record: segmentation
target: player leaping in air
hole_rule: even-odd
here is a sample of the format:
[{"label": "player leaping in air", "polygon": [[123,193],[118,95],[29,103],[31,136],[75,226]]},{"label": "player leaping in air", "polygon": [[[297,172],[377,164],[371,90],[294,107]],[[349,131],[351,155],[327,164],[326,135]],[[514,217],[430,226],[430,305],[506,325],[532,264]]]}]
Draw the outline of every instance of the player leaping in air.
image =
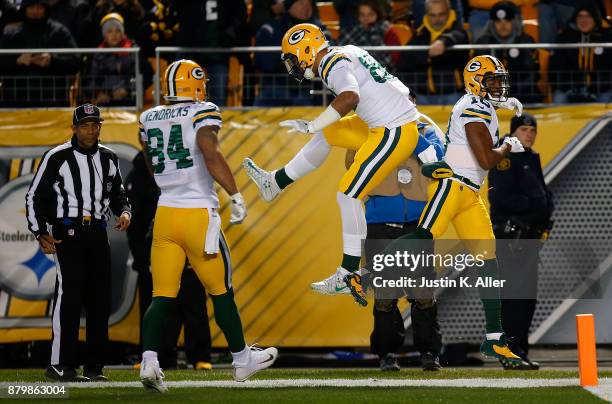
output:
[{"label": "player leaping in air", "polygon": [[143,358],[139,375],[145,388],[161,392],[167,391],[157,357],[168,318],[173,315],[186,257],[212,299],[216,321],[226,339],[233,358],[234,377],[235,381],[244,381],[253,374],[272,365],[277,356],[276,348],[260,349],[246,345],[239,313],[234,300],[230,252],[221,227],[221,219],[218,212],[219,202],[215,187],[215,181],[231,196],[231,224],[241,223],[247,215],[244,200],[236,186],[234,178],[219,148],[217,134],[223,124],[219,108],[206,100],[206,78],[203,69],[192,60],[178,60],[169,65],[164,76],[164,98],[168,104],[155,107],[143,112],[139,118],[141,140],[146,144],[145,151],[151,163],[155,180],[161,191],[155,218],[151,256],[151,269],[153,284],[153,299],[143,319]]},{"label": "player leaping in air", "polygon": [[[343,259],[335,274],[320,282],[318,289],[334,290],[338,293],[349,293],[350,288],[361,294],[361,279],[357,272],[361,256],[362,241],[366,236],[367,229],[362,199],[390,174],[392,170],[411,156],[419,140],[416,123],[418,111],[409,98],[410,91],[402,82],[387,72],[367,51],[355,46],[330,47],[321,29],[315,25],[303,23],[292,27],[284,35],[281,46],[282,50],[281,58],[290,76],[300,82],[304,79],[311,80],[318,76],[335,97],[328,108],[312,121],[294,120],[282,121],[280,125],[299,132],[313,134],[313,138],[303,147],[285,167],[271,172],[261,169],[250,159],[245,159],[243,164],[249,177],[256,183],[263,199],[269,202],[275,198],[283,189],[321,165],[330,151],[330,145],[357,150],[353,163],[340,181],[337,198],[341,213],[343,242]],[[435,149],[425,147],[421,154],[435,157]],[[346,115],[354,109],[356,114]]]}]

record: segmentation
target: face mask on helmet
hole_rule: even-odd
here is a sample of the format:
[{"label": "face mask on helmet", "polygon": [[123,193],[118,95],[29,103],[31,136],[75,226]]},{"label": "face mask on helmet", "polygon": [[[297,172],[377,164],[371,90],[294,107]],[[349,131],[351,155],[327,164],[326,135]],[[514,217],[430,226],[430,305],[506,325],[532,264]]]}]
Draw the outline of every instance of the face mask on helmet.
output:
[{"label": "face mask on helmet", "polygon": [[298,62],[297,56],[287,53],[281,57],[284,64],[290,77],[291,77],[300,83],[305,79],[310,80],[314,79],[314,74],[311,68],[306,66],[306,62]]},{"label": "face mask on helmet", "polygon": [[486,73],[481,82],[482,87],[486,93],[486,97],[492,101],[503,102],[507,101],[508,97],[508,93],[510,88],[509,79],[508,73]]}]

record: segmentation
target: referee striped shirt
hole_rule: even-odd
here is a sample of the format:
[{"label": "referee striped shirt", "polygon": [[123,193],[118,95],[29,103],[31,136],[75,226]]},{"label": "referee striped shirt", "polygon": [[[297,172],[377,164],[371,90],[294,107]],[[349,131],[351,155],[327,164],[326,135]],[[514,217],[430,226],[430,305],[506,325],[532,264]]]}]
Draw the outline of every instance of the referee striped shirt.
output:
[{"label": "referee striped shirt", "polygon": [[98,219],[108,220],[111,212],[118,216],[125,212],[131,213],[129,202],[123,187],[118,158],[112,150],[100,144],[90,149],[83,149],[78,145],[75,135],[72,140],[47,151],[43,157],[26,196],[26,213],[29,230],[37,237],[48,233],[46,226],[64,218],[80,219],[88,216]]}]

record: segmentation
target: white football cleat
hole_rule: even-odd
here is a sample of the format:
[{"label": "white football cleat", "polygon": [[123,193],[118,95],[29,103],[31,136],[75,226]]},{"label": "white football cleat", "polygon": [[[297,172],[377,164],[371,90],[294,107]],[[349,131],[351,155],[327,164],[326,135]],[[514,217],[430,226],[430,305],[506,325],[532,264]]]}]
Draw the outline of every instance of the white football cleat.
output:
[{"label": "white football cleat", "polygon": [[141,363],[140,371],[140,375],[141,381],[145,389],[152,391],[163,393],[167,392],[167,388],[164,383],[163,379],[165,377],[159,365],[158,360],[153,360],[151,359],[147,360],[143,359]]},{"label": "white football cleat", "polygon": [[341,267],[338,267],[337,271],[329,277],[321,281],[317,282],[311,283],[311,289],[319,293],[327,295],[347,294],[351,293],[349,289],[344,281],[344,277],[350,273],[349,271]]},{"label": "white football cleat", "polygon": [[243,161],[243,165],[249,178],[252,179],[258,188],[261,196],[266,202],[270,202],[278,196],[282,191],[276,182],[274,176],[274,172],[270,172],[262,169],[255,164],[250,158],[245,158]]},{"label": "white football cleat", "polygon": [[243,382],[245,381],[254,374],[259,371],[270,367],[275,361],[278,355],[278,350],[273,347],[262,349],[253,345],[249,347],[249,359],[247,363],[243,365],[235,363],[232,364],[234,369],[233,374],[235,382]]}]

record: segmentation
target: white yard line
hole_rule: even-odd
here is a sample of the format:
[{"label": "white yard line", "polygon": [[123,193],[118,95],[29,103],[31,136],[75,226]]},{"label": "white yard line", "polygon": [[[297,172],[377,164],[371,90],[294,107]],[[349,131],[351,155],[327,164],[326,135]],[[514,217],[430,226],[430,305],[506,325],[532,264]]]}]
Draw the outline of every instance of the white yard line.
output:
[{"label": "white yard line", "polygon": [[607,379],[605,383],[601,379],[599,385],[594,387],[585,387],[585,389],[600,398],[608,402],[612,402],[612,383],[610,383],[610,379]]},{"label": "white yard line", "polygon": [[[254,380],[241,383],[223,380],[211,381],[169,381],[165,384],[170,388],[184,388],[188,387],[197,388],[293,388],[326,387],[435,387],[500,388],[526,388],[549,387],[579,386],[579,380],[575,378],[547,379],[531,379],[509,378],[500,379],[480,378],[446,379],[377,379],[370,378],[366,379],[276,379]],[[131,382],[102,382],[80,383],[65,383],[68,388],[87,388],[142,387],[139,381]],[[602,378],[600,382],[600,386],[595,388],[587,388],[594,394],[608,400],[612,397],[612,379]],[[27,384],[22,382],[1,382],[0,388],[5,388],[10,385],[21,384]]]}]

